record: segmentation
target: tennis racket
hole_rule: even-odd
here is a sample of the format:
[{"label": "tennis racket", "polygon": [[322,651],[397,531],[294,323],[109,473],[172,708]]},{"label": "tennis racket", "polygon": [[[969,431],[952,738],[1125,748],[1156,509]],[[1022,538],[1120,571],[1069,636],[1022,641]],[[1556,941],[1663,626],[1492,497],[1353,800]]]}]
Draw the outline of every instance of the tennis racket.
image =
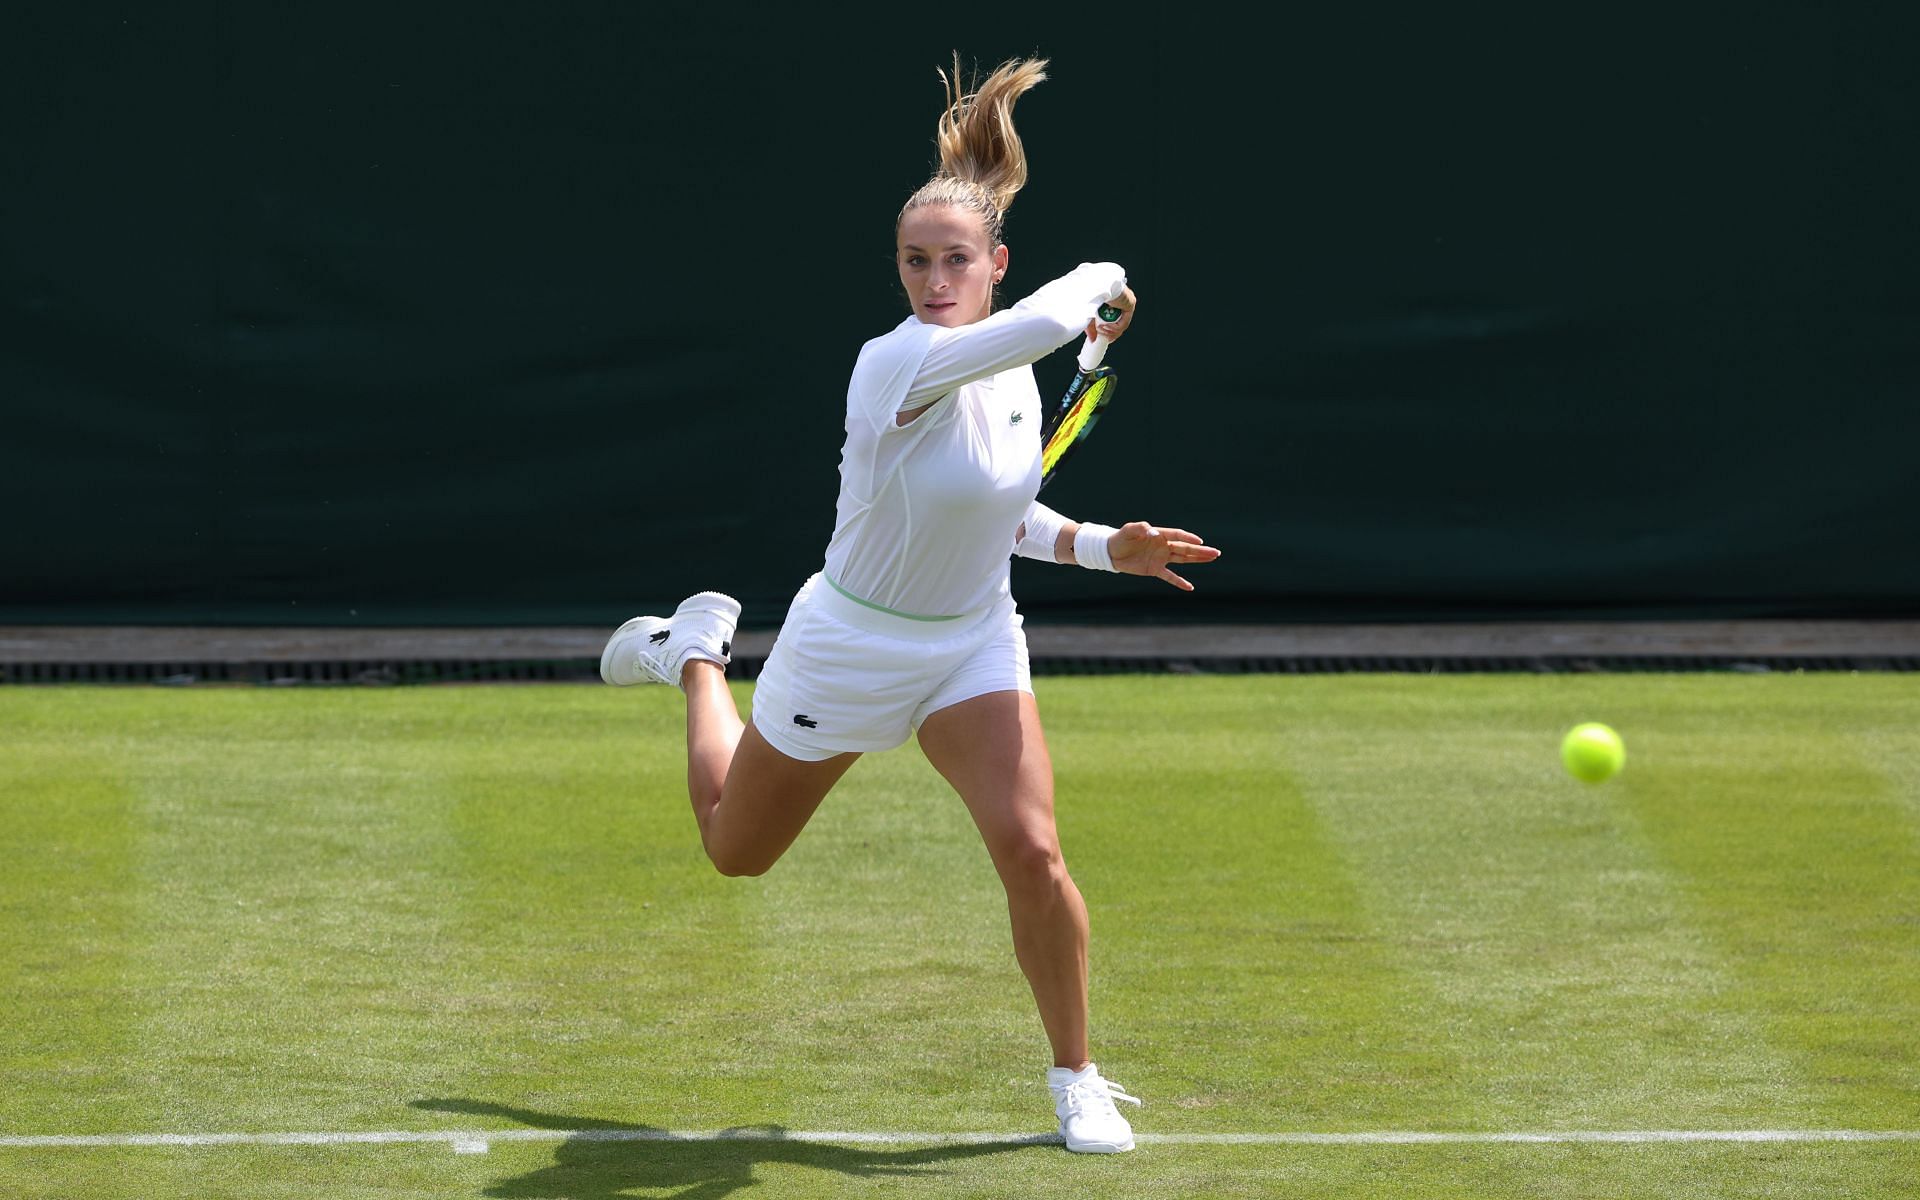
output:
[{"label": "tennis racket", "polygon": [[[1102,365],[1110,339],[1101,336],[1087,339],[1078,355],[1076,372],[1064,397],[1043,422],[1041,432],[1043,445],[1041,489],[1051,481],[1061,465],[1089,436],[1101,413],[1110,402],[1117,386],[1117,376],[1112,368]],[[1121,311],[1108,305],[1099,308],[1099,319],[1109,323],[1120,318]]]}]

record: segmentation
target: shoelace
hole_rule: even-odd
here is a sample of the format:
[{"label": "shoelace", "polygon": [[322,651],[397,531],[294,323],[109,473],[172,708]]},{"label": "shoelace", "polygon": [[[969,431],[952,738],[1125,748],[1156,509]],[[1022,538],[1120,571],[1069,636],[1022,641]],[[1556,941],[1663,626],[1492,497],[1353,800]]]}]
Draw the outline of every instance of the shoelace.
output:
[{"label": "shoelace", "polygon": [[643,643],[634,650],[636,662],[644,673],[651,675],[657,682],[672,683],[672,677],[663,661],[651,652],[649,647]]},{"label": "shoelace", "polygon": [[[647,664],[645,668],[660,682],[672,684],[676,682],[672,671],[664,658],[654,654],[644,647],[635,651],[638,659]],[[683,642],[678,651],[683,661],[692,648]]]},{"label": "shoelace", "polygon": [[1140,1106],[1144,1101],[1125,1092],[1121,1086],[1096,1074],[1091,1078],[1072,1082],[1056,1090],[1066,1099],[1070,1110],[1081,1110],[1092,1108],[1116,1111],[1110,1100],[1118,1099]]}]

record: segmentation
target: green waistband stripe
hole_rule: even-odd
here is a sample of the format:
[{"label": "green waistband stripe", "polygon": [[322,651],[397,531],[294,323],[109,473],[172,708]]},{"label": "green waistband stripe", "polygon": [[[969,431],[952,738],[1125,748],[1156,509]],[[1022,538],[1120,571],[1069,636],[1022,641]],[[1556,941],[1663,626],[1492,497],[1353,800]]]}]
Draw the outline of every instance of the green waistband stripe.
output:
[{"label": "green waistband stripe", "polygon": [[853,594],[841,586],[822,571],[821,577],[839,594],[864,607],[892,616],[915,621],[928,622],[941,622],[959,619],[962,614],[950,616],[930,616],[907,613],[885,607],[871,602]]}]

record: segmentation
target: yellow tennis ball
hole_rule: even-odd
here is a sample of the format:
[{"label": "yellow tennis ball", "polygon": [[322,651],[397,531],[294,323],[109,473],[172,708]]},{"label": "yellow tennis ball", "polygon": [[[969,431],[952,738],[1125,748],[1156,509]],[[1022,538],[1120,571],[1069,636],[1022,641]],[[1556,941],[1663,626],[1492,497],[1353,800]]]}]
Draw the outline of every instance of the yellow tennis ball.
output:
[{"label": "yellow tennis ball", "polygon": [[1604,782],[1620,771],[1625,762],[1625,749],[1620,736],[1608,725],[1590,722],[1577,725],[1566,734],[1561,745],[1562,761],[1567,771],[1577,779],[1590,783]]}]

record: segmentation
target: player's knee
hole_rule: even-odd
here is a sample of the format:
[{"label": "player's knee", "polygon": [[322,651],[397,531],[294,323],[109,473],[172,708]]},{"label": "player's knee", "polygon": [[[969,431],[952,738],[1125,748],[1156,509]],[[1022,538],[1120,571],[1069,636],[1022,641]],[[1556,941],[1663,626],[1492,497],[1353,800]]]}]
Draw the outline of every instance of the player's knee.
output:
[{"label": "player's knee", "polygon": [[774,860],[734,850],[720,850],[709,846],[708,855],[711,862],[720,875],[731,877],[756,877],[764,874],[771,868]]},{"label": "player's knee", "polygon": [[764,875],[780,857],[777,852],[770,855],[762,848],[738,843],[722,838],[707,838],[702,841],[708,858],[719,874],[729,877],[751,877]]},{"label": "player's knee", "polygon": [[1067,872],[1057,842],[1036,838],[1016,840],[1003,847],[1001,855],[1002,873],[1009,889],[1029,893],[1050,894],[1059,890],[1067,880]]}]

